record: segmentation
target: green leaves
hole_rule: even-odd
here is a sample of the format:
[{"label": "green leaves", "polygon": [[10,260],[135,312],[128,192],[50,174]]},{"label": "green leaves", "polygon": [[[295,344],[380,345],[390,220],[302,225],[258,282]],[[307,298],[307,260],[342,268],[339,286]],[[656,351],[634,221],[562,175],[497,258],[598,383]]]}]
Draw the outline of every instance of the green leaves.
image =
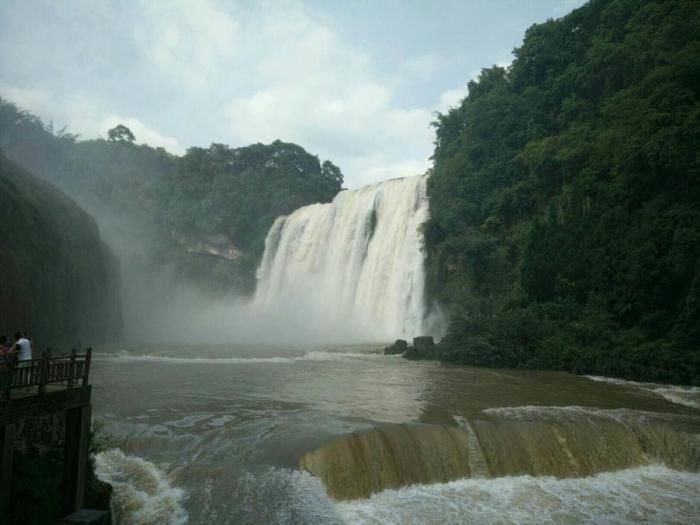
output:
[{"label": "green leaves", "polygon": [[455,315],[442,349],[451,359],[478,364],[548,367],[687,382],[700,378],[693,352],[697,352],[695,292],[700,266],[700,117],[699,91],[700,11],[692,2],[624,0],[594,0],[564,18],[530,27],[510,69],[485,68],[459,106],[436,118],[435,164],[428,188],[432,216],[424,228],[432,289]]},{"label": "green leaves", "polygon": [[273,222],[278,216],[288,214],[299,207],[310,203],[330,201],[341,190],[343,175],[339,168],[329,161],[320,162],[318,158],[308,153],[298,145],[276,141],[269,145],[257,144],[242,148],[233,148],[220,144],[213,144],[208,148],[190,148],[178,162],[171,184],[166,216],[169,228],[185,235],[206,238],[224,235],[239,248],[257,256],[262,254],[266,234]]},{"label": "green leaves", "polygon": [[135,137],[129,128],[121,124],[120,124],[115,127],[109,130],[108,131],[108,139],[111,141],[125,142],[132,143],[135,141]]}]

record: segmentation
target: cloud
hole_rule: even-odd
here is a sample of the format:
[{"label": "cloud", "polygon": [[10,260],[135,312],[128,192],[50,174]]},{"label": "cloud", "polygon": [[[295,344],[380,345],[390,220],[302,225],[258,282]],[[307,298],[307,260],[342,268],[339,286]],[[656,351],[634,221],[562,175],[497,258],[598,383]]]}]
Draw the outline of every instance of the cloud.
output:
[{"label": "cloud", "polygon": [[180,154],[184,153],[184,149],[176,138],[165,135],[134,117],[122,116],[111,113],[106,113],[99,102],[88,94],[80,91],[66,95],[60,95],[36,88],[26,88],[0,82],[0,94],[20,107],[42,116],[47,123],[51,122],[56,130],[65,126],[68,132],[77,134],[84,138],[106,137],[108,130],[119,124],[123,124],[130,128],[135,135],[137,143],[146,143],[156,147],[163,147],[172,153]]},{"label": "cloud", "polygon": [[[228,133],[235,143],[268,142],[277,138],[298,143],[313,152],[338,163],[345,173],[347,186],[353,187],[378,180],[378,176],[399,176],[422,173],[426,168],[432,140],[429,124],[432,119],[431,108],[414,108],[404,109],[397,107],[390,75],[380,75],[373,70],[371,59],[362,51],[345,41],[298,5],[290,5],[287,10],[262,10],[251,29],[260,37],[261,45],[242,58],[244,63],[236,65],[251,73],[250,91],[230,97],[224,113],[229,122]],[[402,68],[403,72],[416,69],[431,62],[428,57],[420,57]],[[418,171],[407,172],[408,165]]]},{"label": "cloud", "polygon": [[171,0],[167,2],[155,2],[147,0],[140,0],[139,23],[134,25],[133,34],[134,40],[141,48],[147,67],[154,67],[160,74],[173,78],[186,87],[202,90],[207,88],[210,82],[219,75],[219,70],[234,59],[238,45],[239,23],[215,3],[207,0],[199,0],[196,5],[185,0]]},{"label": "cloud", "polygon": [[440,95],[437,110],[441,113],[447,113],[452,108],[458,106],[460,102],[467,94],[467,90],[466,85],[463,87],[447,90]]}]

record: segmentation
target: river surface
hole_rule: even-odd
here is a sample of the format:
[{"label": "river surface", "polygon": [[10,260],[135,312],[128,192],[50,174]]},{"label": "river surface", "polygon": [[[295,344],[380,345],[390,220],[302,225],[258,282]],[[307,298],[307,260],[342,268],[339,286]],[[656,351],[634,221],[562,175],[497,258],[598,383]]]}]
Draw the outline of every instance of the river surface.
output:
[{"label": "river surface", "polygon": [[[572,376],[564,373],[480,369],[411,361],[376,353],[377,346],[302,348],[219,346],[121,346],[96,349],[92,371],[94,417],[100,421],[111,448],[97,456],[98,473],[115,486],[114,509],[119,524],[236,524],[417,523],[700,523],[700,476],[695,462],[700,455],[700,441],[695,441],[700,424],[700,390]],[[456,427],[469,419],[477,430],[498,423],[502,435],[505,421],[535,420],[556,418],[556,439],[574,441],[563,421],[608,418],[667,419],[683,429],[688,450],[675,465],[645,456],[629,465],[615,455],[616,466],[583,476],[531,475],[536,462],[507,476],[479,476],[473,464],[470,477],[387,489],[359,499],[330,498],[321,479],[298,469],[302,456],[349,434],[369,432],[386,424],[422,424]],[[576,451],[571,443],[562,448],[568,455],[579,453],[589,436],[583,435]],[[602,447],[627,446],[613,439]],[[390,425],[392,432],[403,432],[405,425]],[[484,447],[486,462],[494,461]]]}]

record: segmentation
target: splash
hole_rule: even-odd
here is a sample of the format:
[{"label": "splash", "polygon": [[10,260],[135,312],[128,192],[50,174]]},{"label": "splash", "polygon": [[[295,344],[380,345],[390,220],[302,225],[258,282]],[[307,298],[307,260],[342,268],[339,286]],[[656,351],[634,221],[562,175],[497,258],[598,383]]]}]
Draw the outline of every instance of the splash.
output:
[{"label": "splash", "polygon": [[685,524],[695,522],[700,514],[700,474],[674,471],[658,464],[576,479],[559,479],[552,477],[519,476],[490,479],[466,479],[443,484],[419,485],[386,491],[364,500],[337,503],[336,508],[347,524],[415,525],[429,523],[497,523],[505,525],[518,524],[579,524],[602,523],[613,525],[635,525],[641,523]]},{"label": "splash", "polygon": [[121,450],[112,449],[95,455],[96,471],[99,478],[111,484],[114,488],[112,499],[112,509],[116,523],[120,525],[184,525],[189,520],[183,505],[185,494],[183,490],[173,486],[162,471],[152,463],[137,457],[125,455]]}]

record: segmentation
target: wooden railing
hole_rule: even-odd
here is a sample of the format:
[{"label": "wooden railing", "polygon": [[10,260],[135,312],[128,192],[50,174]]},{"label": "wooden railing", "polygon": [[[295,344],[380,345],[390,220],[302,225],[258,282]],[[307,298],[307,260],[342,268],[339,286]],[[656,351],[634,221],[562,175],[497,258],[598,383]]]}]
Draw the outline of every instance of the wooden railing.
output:
[{"label": "wooden railing", "polygon": [[13,391],[18,392],[20,388],[24,392],[37,386],[36,394],[43,395],[46,391],[46,386],[62,386],[66,388],[87,387],[92,351],[89,347],[83,354],[79,354],[76,350],[72,350],[70,354],[66,354],[53,356],[50,349],[42,353],[41,358],[23,361],[12,359],[6,362],[0,359],[0,390],[5,400],[11,399]]}]

